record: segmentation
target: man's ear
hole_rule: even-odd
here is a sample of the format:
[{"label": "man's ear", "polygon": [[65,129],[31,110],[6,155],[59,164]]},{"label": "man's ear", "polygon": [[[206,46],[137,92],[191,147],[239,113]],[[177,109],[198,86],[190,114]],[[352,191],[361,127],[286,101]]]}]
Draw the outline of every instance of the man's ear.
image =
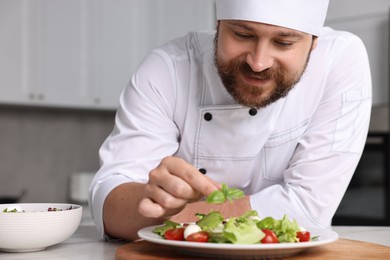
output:
[{"label": "man's ear", "polygon": [[318,41],[318,36],[313,36],[311,50],[312,51],[317,47]]}]

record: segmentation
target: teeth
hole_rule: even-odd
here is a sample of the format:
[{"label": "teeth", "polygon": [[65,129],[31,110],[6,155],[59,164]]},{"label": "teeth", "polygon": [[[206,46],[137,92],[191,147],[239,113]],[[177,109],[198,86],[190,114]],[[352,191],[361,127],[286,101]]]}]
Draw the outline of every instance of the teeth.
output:
[{"label": "teeth", "polygon": [[269,78],[270,77],[266,77],[259,75],[249,75],[250,77],[260,80],[268,80]]}]

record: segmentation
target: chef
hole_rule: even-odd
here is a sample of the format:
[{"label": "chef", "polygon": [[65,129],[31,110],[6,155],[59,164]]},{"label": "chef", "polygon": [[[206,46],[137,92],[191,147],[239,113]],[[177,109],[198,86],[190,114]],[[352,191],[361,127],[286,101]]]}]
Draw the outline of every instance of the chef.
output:
[{"label": "chef", "polygon": [[[333,30],[323,26],[329,0],[217,0],[217,31],[209,33],[190,33],[153,50],[140,65],[121,95],[114,128],[100,149],[101,166],[90,187],[90,204],[93,217],[101,237],[134,240],[140,228],[161,223],[168,218],[177,221],[192,221],[195,213],[208,213],[211,209],[218,210],[226,217],[239,215],[250,209],[256,210],[261,217],[271,216],[280,219],[285,213],[304,227],[328,228],[358,163],[365,143],[369,123],[371,103],[371,82],[369,64],[365,48],[361,40],[351,33]],[[203,198],[221,187],[222,183],[243,190],[247,196],[229,203],[208,205]]]}]

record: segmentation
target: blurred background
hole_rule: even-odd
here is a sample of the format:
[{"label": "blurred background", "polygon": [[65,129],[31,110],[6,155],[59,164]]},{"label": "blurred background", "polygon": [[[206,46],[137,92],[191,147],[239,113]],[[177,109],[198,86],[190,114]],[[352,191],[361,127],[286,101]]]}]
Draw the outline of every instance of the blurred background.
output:
[{"label": "blurred background", "polygon": [[[14,201],[27,202],[73,202],[86,205],[89,184],[93,175],[99,167],[98,149],[112,129],[119,95],[139,63],[150,49],[168,40],[194,30],[209,31],[215,28],[214,0],[0,0],[0,198],[0,202]],[[390,0],[331,0],[326,24],[336,29],[347,30],[359,35],[366,45],[369,54],[373,79],[373,112],[369,138],[359,167],[335,218],[335,224],[362,223],[373,225],[390,224],[389,129],[389,16]],[[362,211],[362,204],[367,209]]]}]

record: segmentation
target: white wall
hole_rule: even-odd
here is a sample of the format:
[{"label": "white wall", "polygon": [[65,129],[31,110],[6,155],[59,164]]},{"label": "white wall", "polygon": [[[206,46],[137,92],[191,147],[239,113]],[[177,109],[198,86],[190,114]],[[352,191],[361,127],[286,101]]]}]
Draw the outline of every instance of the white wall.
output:
[{"label": "white wall", "polygon": [[374,106],[387,105],[389,104],[389,60],[389,14],[390,0],[330,0],[326,25],[336,29],[349,31],[359,36],[365,44],[369,55],[373,86],[373,102]]}]

